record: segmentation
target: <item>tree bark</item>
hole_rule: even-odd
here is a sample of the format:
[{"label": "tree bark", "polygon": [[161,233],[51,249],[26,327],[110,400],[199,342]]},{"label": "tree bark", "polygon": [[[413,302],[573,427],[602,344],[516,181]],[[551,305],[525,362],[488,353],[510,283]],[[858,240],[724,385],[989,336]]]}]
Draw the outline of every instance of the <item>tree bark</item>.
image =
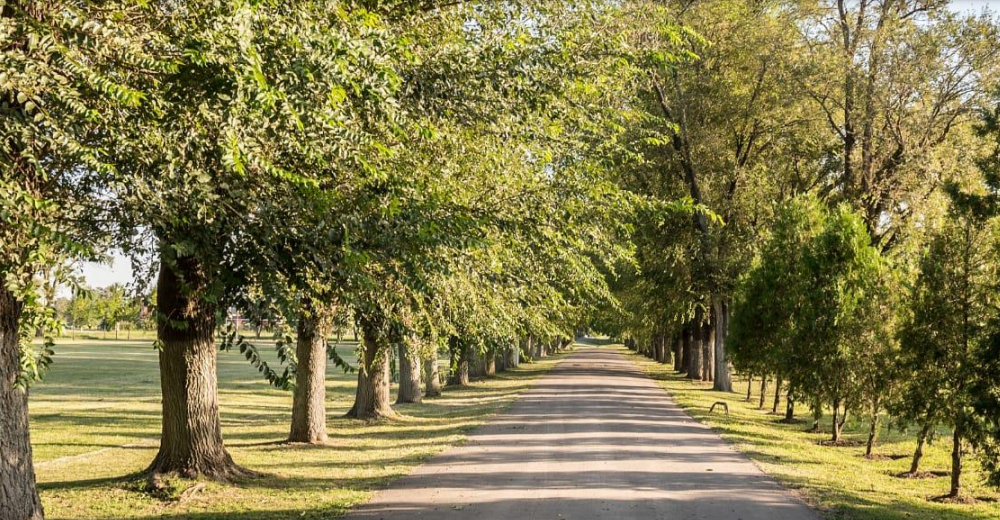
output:
[{"label": "tree bark", "polygon": [[702,313],[700,309],[696,311],[695,321],[692,325],[692,342],[690,363],[687,378],[700,381],[702,373],[702,365],[703,361],[702,356],[703,351],[702,346],[702,338],[701,329]]},{"label": "tree bark", "polygon": [[682,331],[683,351],[683,358],[680,372],[683,374],[689,373],[691,369],[694,347],[693,346],[693,337],[692,326],[690,323],[685,325]]},{"label": "tree bark", "polygon": [[833,402],[832,431],[832,442],[839,442],[841,439],[841,428],[843,423],[839,419],[841,403],[840,398],[835,398]]},{"label": "tree bark", "polygon": [[713,324],[715,317],[710,315],[710,319],[705,321],[702,327],[702,346],[703,350],[702,361],[702,370],[701,379],[704,381],[712,381],[714,377],[714,354],[715,332]]},{"label": "tree bark", "polygon": [[449,345],[452,353],[453,365],[456,368],[449,382],[450,385],[461,386],[468,386],[470,383],[470,364],[468,346],[456,337],[452,336],[449,340]]},{"label": "tree bark", "polygon": [[42,520],[43,510],[37,490],[29,433],[28,392],[15,386],[20,373],[20,353],[19,323],[23,309],[23,303],[17,300],[7,289],[4,283],[0,280],[0,518],[7,520]]},{"label": "tree bark", "polygon": [[160,344],[159,359],[162,399],[162,430],[159,452],[145,472],[152,476],[175,473],[191,479],[200,475],[224,480],[250,473],[236,465],[224,447],[221,431],[217,387],[217,363],[214,333],[216,322],[214,306],[198,296],[209,281],[199,261],[192,257],[175,258],[172,267],[167,259],[162,259],[157,283],[158,337]]},{"label": "tree bark", "polygon": [[484,376],[495,376],[497,372],[496,359],[496,353],[494,349],[490,349],[481,355],[485,356],[483,361],[484,365]]},{"label": "tree bark", "polygon": [[421,402],[421,391],[420,387],[421,379],[421,361],[419,357],[416,353],[411,351],[404,342],[401,342],[398,349],[399,367],[399,384],[396,404],[407,403],[417,403]]},{"label": "tree bark", "polygon": [[772,409],[772,414],[777,414],[780,403],[780,398],[782,386],[782,381],[781,377],[776,377],[775,384],[775,388],[773,404]]},{"label": "tree bark", "polygon": [[507,353],[507,357],[506,364],[508,368],[517,368],[520,363],[520,356],[521,344],[519,341],[515,341],[510,347]]},{"label": "tree bark", "polygon": [[911,474],[916,474],[919,470],[920,463],[923,455],[924,446],[929,434],[931,427],[931,423],[929,422],[922,427],[917,439],[917,445],[913,455],[909,472]]},{"label": "tree bark", "polygon": [[952,466],[949,497],[954,498],[958,498],[961,493],[962,454],[961,451],[961,445],[964,433],[964,425],[960,420],[956,425],[953,434]]},{"label": "tree bark", "polygon": [[425,381],[425,395],[428,397],[437,397],[442,394],[442,390],[439,372],[438,361],[436,352],[423,361],[423,365]]},{"label": "tree bark", "polygon": [[327,440],[325,398],[326,392],[327,345],[326,340],[331,328],[329,320],[319,314],[319,310],[309,303],[305,303],[298,319],[296,353],[298,363],[296,371],[296,385],[293,396],[292,418],[289,442],[322,443]]},{"label": "tree bark", "polygon": [[726,346],[728,333],[729,315],[729,304],[722,300],[715,302],[716,310],[716,316],[714,345],[715,349],[715,368],[713,386],[714,390],[725,392],[732,392],[733,390],[731,371],[726,351]]},{"label": "tree bark", "polygon": [[787,423],[791,423],[794,419],[794,400],[791,394],[787,392],[786,397],[786,409],[784,421]]},{"label": "tree bark", "polygon": [[866,446],[866,451],[865,455],[867,459],[873,457],[873,448],[875,444],[879,426],[879,417],[877,412],[872,416],[871,425]]},{"label": "tree bark", "polygon": [[748,402],[752,400],[752,393],[753,377],[752,375],[748,375],[746,401],[749,401]]},{"label": "tree bark", "polygon": [[478,347],[473,348],[466,346],[465,352],[468,358],[468,372],[470,377],[478,379],[484,377],[486,374],[486,361],[484,355]]},{"label": "tree bark", "polygon": [[822,418],[823,413],[822,404],[819,398],[814,398],[812,403],[811,408],[813,419],[813,424],[810,431],[817,432],[820,430],[820,422]]},{"label": "tree bark", "polygon": [[767,392],[767,386],[768,380],[766,376],[761,378],[760,395],[758,406],[758,409],[764,409]]},{"label": "tree bark", "polygon": [[683,334],[678,334],[674,342],[674,347],[673,367],[675,372],[681,372],[683,365]]},{"label": "tree bark", "polygon": [[390,378],[390,347],[387,339],[377,327],[375,323],[362,319],[361,322],[363,338],[358,370],[358,381],[354,405],[345,416],[365,420],[392,418],[398,417],[391,405]]}]

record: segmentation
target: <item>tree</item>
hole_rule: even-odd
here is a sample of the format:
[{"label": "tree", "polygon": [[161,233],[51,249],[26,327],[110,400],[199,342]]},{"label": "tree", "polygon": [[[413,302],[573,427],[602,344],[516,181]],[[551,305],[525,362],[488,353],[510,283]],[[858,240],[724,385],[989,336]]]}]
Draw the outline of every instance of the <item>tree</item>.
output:
[{"label": "tree", "polygon": [[889,267],[872,242],[860,217],[843,205],[832,213],[825,228],[808,244],[802,257],[803,282],[799,286],[803,291],[801,306],[794,318],[801,326],[797,327],[795,339],[810,369],[815,384],[802,389],[819,400],[833,403],[832,441],[839,442],[844,419],[851,408],[859,409],[863,400],[874,397],[865,393],[861,381],[870,375],[865,370],[879,370],[879,363],[861,363],[862,356],[881,351],[892,345],[887,327],[891,309],[888,305]]},{"label": "tree", "polygon": [[296,362],[291,427],[288,440],[292,442],[321,443],[327,441],[325,400],[326,396],[327,339],[331,332],[334,313],[328,308],[329,304],[308,300],[302,304],[297,326],[296,343]]},{"label": "tree", "polygon": [[806,197],[792,202],[781,211],[759,261],[742,284],[733,323],[732,350],[737,366],[773,373],[788,380],[791,394],[813,402],[817,412],[821,402],[830,402],[833,408],[832,440],[838,443],[847,410],[866,410],[874,423],[869,445],[874,443],[878,417],[893,379],[883,368],[895,355],[890,335],[893,302],[891,298],[892,274],[887,263],[873,246],[859,216],[845,205],[831,211],[814,197]]},{"label": "tree", "polygon": [[[672,294],[665,283],[671,271],[684,275],[671,283],[685,287],[684,304],[685,328],[699,331],[683,344],[691,355],[681,356],[691,377],[712,381],[715,390],[732,391],[727,354],[728,325],[735,284],[750,265],[773,201],[808,186],[817,152],[812,144],[815,123],[805,115],[803,93],[789,87],[793,70],[788,56],[794,51],[798,18],[780,2],[737,2],[720,0],[694,3],[632,4],[643,23],[631,23],[627,34],[635,49],[631,57],[643,73],[633,81],[639,86],[625,113],[634,113],[629,155],[623,155],[622,184],[635,191],[662,200],[684,196],[710,211],[696,212],[688,222],[692,232],[637,233],[642,271],[651,283],[664,284],[651,294]],[[665,254],[671,260],[674,246],[688,249],[680,261],[659,261]],[[713,225],[710,214],[715,214],[724,225]],[[671,322],[658,317],[648,323]],[[649,298],[640,305],[650,307]]]},{"label": "tree", "polygon": [[978,364],[989,336],[998,279],[992,249],[995,239],[993,225],[955,210],[941,229],[934,233],[920,264],[920,270],[911,302],[911,309],[900,335],[906,366],[920,375],[921,385],[934,391],[910,388],[904,397],[911,400],[927,401],[912,407],[914,419],[926,424],[945,423],[953,428],[952,470],[949,497],[960,496],[964,443],[980,437],[979,424],[973,406],[979,398],[974,392],[985,374]]},{"label": "tree", "polygon": [[145,52],[147,8],[128,2],[107,2],[98,9],[74,2],[10,2],[0,3],[0,99],[0,282],[0,487],[3,491],[0,517],[13,520],[40,519],[43,513],[36,489],[28,429],[27,388],[51,360],[50,340],[40,352],[31,345],[37,329],[53,333],[59,325],[42,297],[42,279],[70,280],[68,265],[76,259],[94,259],[107,231],[99,215],[105,207],[97,200],[111,169],[103,155],[111,137],[120,129],[122,110],[139,104],[144,97],[130,82],[129,72],[140,63],[155,71],[160,65]]},{"label": "tree", "polygon": [[[797,55],[795,82],[813,101],[813,107],[828,124],[828,134],[837,147],[834,156],[837,172],[824,180],[824,190],[833,200],[846,201],[859,209],[873,241],[889,251],[909,233],[911,216],[919,215],[940,184],[924,162],[938,150],[949,145],[949,135],[974,120],[975,109],[983,100],[988,84],[979,79],[997,74],[998,55],[994,46],[984,43],[997,39],[997,27],[988,17],[978,18],[953,13],[944,1],[904,0],[820,1],[803,3],[797,7],[804,24],[815,29],[801,32],[805,52]],[[913,103],[898,102],[905,99],[920,100]]]},{"label": "tree", "polygon": [[757,259],[738,287],[730,329],[730,353],[735,367],[742,372],[766,378],[772,375],[788,381],[789,403],[793,402],[796,395],[807,396],[805,390],[816,384],[807,361],[796,346],[798,321],[796,317],[802,304],[801,298],[804,293],[798,284],[805,281],[803,257],[807,246],[825,227],[828,216],[820,201],[814,197],[803,197],[792,200],[780,207]]},{"label": "tree", "polygon": [[160,260],[157,287],[158,338],[163,406],[163,431],[159,452],[147,471],[155,480],[159,475],[206,476],[224,480],[249,474],[236,465],[223,446],[217,402],[215,334],[217,316],[263,266],[279,264],[284,224],[270,217],[278,206],[294,209],[348,195],[324,185],[343,172],[345,186],[374,169],[363,157],[378,157],[374,127],[381,123],[397,80],[387,57],[393,46],[375,18],[338,16],[338,8],[323,1],[291,5],[252,5],[240,2],[188,2],[161,6],[163,52],[177,60],[171,70],[151,84],[156,110],[135,114],[135,133],[120,150],[121,180],[119,222],[132,251],[140,254],[151,247]]}]

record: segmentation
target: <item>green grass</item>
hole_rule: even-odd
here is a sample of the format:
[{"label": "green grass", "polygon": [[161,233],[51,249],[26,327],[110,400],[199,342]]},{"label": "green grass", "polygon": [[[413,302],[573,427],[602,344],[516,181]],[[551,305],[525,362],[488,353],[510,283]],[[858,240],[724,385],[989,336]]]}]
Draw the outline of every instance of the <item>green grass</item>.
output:
[{"label": "green grass", "polygon": [[[893,520],[919,520],[1000,519],[1000,508],[996,491],[983,486],[971,456],[963,480],[966,493],[980,500],[974,504],[941,504],[928,499],[948,493],[949,477],[917,480],[902,479],[894,476],[908,470],[915,442],[913,433],[883,431],[875,453],[889,457],[884,460],[869,460],[863,457],[868,424],[849,419],[845,439],[858,441],[859,446],[845,447],[824,446],[819,443],[829,438],[829,433],[809,433],[804,430],[812,424],[806,408],[798,410],[802,424],[782,424],[784,400],[780,409],[782,415],[770,415],[773,392],[768,396],[766,410],[758,410],[759,384],[755,384],[752,402],[746,402],[746,379],[733,382],[738,392],[729,394],[712,391],[710,383],[692,382],[674,374],[671,368],[626,350],[633,361],[662,385],[679,405],[696,419],[712,427],[739,450],[748,455],[760,468],[800,494],[806,501],[819,509],[825,518],[836,519]],[[947,431],[941,430],[935,443],[927,448],[921,469],[925,471],[949,471],[951,443]],[[707,411],[717,401],[727,401],[731,414],[727,416],[717,408],[714,414]]]},{"label": "green grass", "polygon": [[[269,387],[237,352],[219,354],[219,392],[224,439],[236,462],[265,476],[228,485],[206,482],[178,500],[162,500],[140,490],[135,475],[146,467],[155,455],[160,426],[158,360],[149,340],[59,339],[54,365],[45,380],[33,387],[30,398],[31,434],[42,501],[49,519],[142,519],[163,518],[226,519],[330,518],[369,498],[374,490],[407,473],[426,458],[464,440],[466,432],[505,407],[538,376],[558,361],[558,355],[463,389],[445,388],[445,396],[421,404],[396,407],[405,419],[389,423],[366,423],[341,418],[352,402],[356,375],[347,375],[332,366],[328,373],[328,415],[329,445],[318,447],[282,444],[290,422],[291,394]],[[353,344],[339,349],[346,360],[354,365]],[[186,483],[174,493],[181,494],[194,483]],[[267,342],[262,342],[261,351],[273,351]]]}]

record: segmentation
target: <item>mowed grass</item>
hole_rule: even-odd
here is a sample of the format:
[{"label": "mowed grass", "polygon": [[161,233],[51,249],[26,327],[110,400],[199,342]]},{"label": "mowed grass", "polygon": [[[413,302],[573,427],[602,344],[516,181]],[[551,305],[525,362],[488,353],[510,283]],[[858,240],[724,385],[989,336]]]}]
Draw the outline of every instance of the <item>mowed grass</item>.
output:
[{"label": "mowed grass", "polygon": [[[238,352],[219,353],[219,394],[223,435],[234,461],[263,475],[228,485],[209,482],[196,486],[186,482],[173,499],[157,498],[143,491],[138,475],[156,454],[160,429],[160,396],[157,355],[149,340],[60,339],[57,343],[55,362],[45,380],[32,388],[30,396],[31,432],[40,491],[47,519],[244,519],[331,518],[368,499],[376,489],[405,474],[428,457],[462,441],[468,431],[507,406],[540,375],[559,361],[556,355],[462,389],[446,388],[444,396],[421,404],[397,406],[404,419],[387,423],[367,423],[341,418],[353,401],[356,375],[328,368],[328,446],[284,445],[290,423],[291,393],[269,387]],[[356,365],[353,344],[346,344],[337,349],[350,364]],[[258,341],[261,352],[274,352],[271,341]]]},{"label": "mowed grass", "polygon": [[[808,407],[797,408],[799,424],[782,424],[785,402],[782,397],[779,416],[770,414],[773,397],[773,382],[769,388],[765,410],[758,410],[759,382],[755,382],[752,401],[746,402],[746,380],[734,380],[735,393],[727,394],[711,390],[711,383],[691,382],[674,373],[671,366],[659,364],[621,347],[635,363],[660,383],[680,406],[696,419],[710,426],[742,452],[748,455],[760,468],[800,494],[806,501],[821,511],[822,517],[832,519],[898,520],[934,520],[999,519],[1000,515],[997,491],[983,485],[974,458],[969,455],[963,480],[965,492],[979,500],[974,504],[943,504],[928,500],[948,493],[949,476],[929,479],[903,479],[895,476],[908,470],[915,445],[915,434],[882,429],[876,451],[882,460],[869,460],[863,457],[869,424],[855,418],[848,421],[844,436],[858,446],[827,446],[820,444],[829,438],[829,433],[810,433],[805,431],[812,423]],[[933,445],[927,447],[921,467],[923,471],[947,472],[950,468],[951,443],[948,430],[941,429]],[[726,416],[719,406],[711,415],[709,409],[717,400],[728,403],[730,415]],[[830,418],[828,414],[820,425],[828,431]]]}]

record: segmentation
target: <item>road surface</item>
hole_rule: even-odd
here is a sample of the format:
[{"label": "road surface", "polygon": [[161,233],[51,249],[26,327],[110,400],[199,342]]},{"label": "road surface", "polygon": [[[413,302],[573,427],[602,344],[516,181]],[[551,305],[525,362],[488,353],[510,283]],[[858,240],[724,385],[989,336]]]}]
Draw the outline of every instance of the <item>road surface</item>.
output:
[{"label": "road surface", "polygon": [[599,519],[740,520],[818,520],[818,515],[728,445],[710,429],[695,421],[670,400],[665,391],[623,356],[610,348],[580,347],[545,375],[504,414],[470,434],[468,442],[433,458],[348,515],[349,520],[399,520],[424,518],[438,520],[595,520]]}]

